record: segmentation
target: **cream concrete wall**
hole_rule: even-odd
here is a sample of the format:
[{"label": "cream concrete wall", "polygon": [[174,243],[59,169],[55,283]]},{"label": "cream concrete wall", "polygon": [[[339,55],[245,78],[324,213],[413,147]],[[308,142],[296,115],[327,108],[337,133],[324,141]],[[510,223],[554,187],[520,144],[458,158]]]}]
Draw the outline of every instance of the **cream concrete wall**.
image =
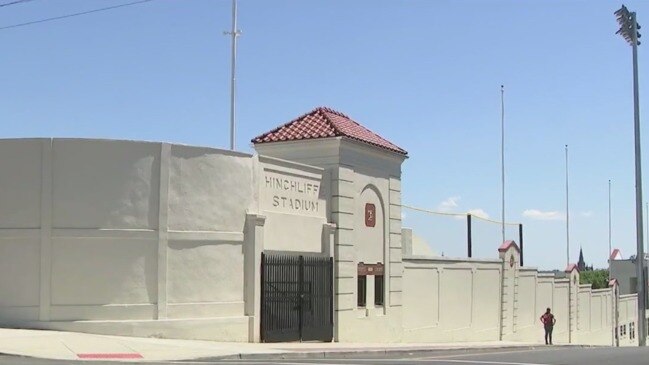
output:
[{"label": "cream concrete wall", "polygon": [[244,277],[243,234],[246,212],[255,205],[253,160],[250,155],[237,154],[206,148],[171,145],[169,154],[167,275],[167,319],[181,318],[239,317],[244,315]]},{"label": "cream concrete wall", "polygon": [[547,298],[539,298],[543,293],[539,289],[539,281],[538,273],[535,269],[529,268],[518,268],[519,274],[516,289],[516,314],[514,320],[514,330],[513,337],[519,340],[533,341],[537,341],[542,338],[543,334],[539,324],[539,318],[546,307],[538,307],[540,301],[547,301]]},{"label": "cream concrete wall", "polygon": [[500,293],[500,282],[502,263],[498,260],[467,260],[436,257],[404,256],[403,320],[404,334],[403,340],[407,342],[434,342],[495,341],[499,339]]},{"label": "cream concrete wall", "polygon": [[[410,232],[404,230],[405,243],[404,250],[405,273],[404,278],[404,340],[415,341],[483,341],[500,339],[512,341],[543,342],[543,327],[538,319],[547,307],[551,308],[557,320],[553,338],[555,343],[575,343],[595,345],[613,345],[613,327],[614,289],[592,290],[590,285],[579,285],[579,273],[575,270],[571,271],[567,278],[556,278],[551,274],[541,274],[536,268],[520,267],[520,254],[516,244],[503,245],[499,251],[499,260],[492,261],[411,256],[409,241]],[[631,299],[625,297],[621,304],[621,318],[632,319],[634,308]]]},{"label": "cream concrete wall", "polygon": [[613,329],[612,316],[613,295],[611,289],[590,290],[590,284],[588,287],[580,291],[577,334],[575,342],[597,345],[614,345],[612,333]]},{"label": "cream concrete wall", "polygon": [[260,163],[259,172],[260,202],[259,200],[260,211],[267,217],[265,235],[265,250],[274,251],[295,252],[328,253],[329,248],[323,246],[323,227],[328,222],[327,218],[329,195],[329,183],[323,169],[293,162],[271,158],[266,156],[259,156]]},{"label": "cream concrete wall", "polygon": [[553,288],[553,302],[551,307],[557,321],[554,330],[553,336],[556,343],[568,343],[569,341],[568,331],[570,318],[569,317],[570,313],[569,308],[569,280],[555,280],[555,284]]},{"label": "cream concrete wall", "polygon": [[160,171],[160,145],[153,143],[138,143],[122,141],[61,139],[53,139],[52,144],[52,228],[104,229],[156,229],[158,225],[158,198]]},{"label": "cream concrete wall", "polygon": [[170,231],[219,232],[242,232],[245,220],[245,212],[253,206],[254,202],[253,160],[250,155],[238,154],[207,148],[171,145],[169,180],[168,223]]},{"label": "cream concrete wall", "polygon": [[42,152],[41,139],[22,139],[20,140],[0,140],[0,294],[0,318],[15,318],[19,320],[30,320],[37,319],[39,314],[40,292],[38,286],[33,284],[38,282],[40,266],[40,235],[39,231],[41,210],[41,168]]},{"label": "cream concrete wall", "polygon": [[38,139],[19,139],[17,140],[0,140],[0,174],[0,207],[4,207],[0,212],[0,229],[31,229],[40,227],[40,219],[41,209],[40,205],[41,179],[42,141]]},{"label": "cream concrete wall", "polygon": [[[142,142],[74,139],[25,139],[21,140],[0,140],[0,286],[0,324],[44,328],[73,328],[85,331],[117,334],[139,322],[139,335],[163,334],[169,337],[197,338],[247,341],[250,318],[244,314],[244,227],[247,211],[256,209],[255,159],[249,155],[214,149]],[[195,332],[179,329],[177,319],[203,318],[217,325],[210,331],[198,324]],[[147,320],[157,320],[155,325],[145,325]]]},{"label": "cream concrete wall", "polygon": [[[620,295],[618,307],[618,322],[619,344],[621,346],[637,346],[638,342],[637,333],[637,294],[630,294],[626,295]],[[630,325],[633,323],[635,327],[636,337],[632,339],[630,335]],[[625,333],[620,333],[619,329],[623,326],[625,326]]]},{"label": "cream concrete wall", "polygon": [[[509,340],[542,341],[543,330],[537,318],[550,306],[557,317],[555,343],[607,344],[611,339],[614,307],[618,308],[620,325],[635,322],[636,296],[622,296],[616,307],[613,290],[595,290],[578,284],[578,272],[572,271],[568,279],[557,279],[521,265],[517,246],[508,246],[493,260],[456,259],[413,255],[411,232],[401,227],[401,164],[404,158],[352,140],[334,139],[283,144],[260,148],[275,157],[254,156],[207,148],[141,142],[63,139],[0,140],[0,324],[104,333],[253,342],[259,339],[260,259],[262,250],[318,253],[335,257],[335,340],[343,342],[429,342]],[[357,308],[357,263],[385,263],[385,305],[374,307],[374,276],[368,276],[367,307]],[[367,203],[375,204],[377,224],[371,228],[364,225],[364,208]],[[620,344],[634,344],[627,334]]]}]

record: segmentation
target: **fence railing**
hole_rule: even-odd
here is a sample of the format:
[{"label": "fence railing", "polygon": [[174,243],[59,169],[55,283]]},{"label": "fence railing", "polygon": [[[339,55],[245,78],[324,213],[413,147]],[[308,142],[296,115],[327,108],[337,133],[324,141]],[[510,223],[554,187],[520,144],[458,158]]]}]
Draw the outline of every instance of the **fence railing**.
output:
[{"label": "fence railing", "polygon": [[[498,244],[502,242],[502,222],[485,216],[479,212],[475,213],[463,213],[436,211],[402,204],[403,220],[403,226],[413,228],[413,233],[421,236],[436,249],[441,250],[441,256],[446,256],[444,252],[449,252],[453,255],[465,257],[493,257]],[[524,243],[523,236],[523,223],[505,222],[505,240],[515,240],[521,249],[521,267],[523,264]]]}]

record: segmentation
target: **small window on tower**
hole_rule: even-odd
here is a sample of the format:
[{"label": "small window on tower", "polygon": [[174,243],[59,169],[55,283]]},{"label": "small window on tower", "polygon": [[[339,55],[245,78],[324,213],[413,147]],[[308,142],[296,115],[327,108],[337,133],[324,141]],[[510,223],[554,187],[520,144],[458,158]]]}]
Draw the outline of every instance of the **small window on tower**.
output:
[{"label": "small window on tower", "polygon": [[365,307],[366,305],[366,294],[367,290],[366,285],[367,281],[366,279],[366,275],[360,275],[359,273],[357,281],[357,306],[360,307]]},{"label": "small window on tower", "polygon": [[375,278],[375,293],[374,303],[376,306],[380,306],[384,305],[384,275],[376,275]]}]

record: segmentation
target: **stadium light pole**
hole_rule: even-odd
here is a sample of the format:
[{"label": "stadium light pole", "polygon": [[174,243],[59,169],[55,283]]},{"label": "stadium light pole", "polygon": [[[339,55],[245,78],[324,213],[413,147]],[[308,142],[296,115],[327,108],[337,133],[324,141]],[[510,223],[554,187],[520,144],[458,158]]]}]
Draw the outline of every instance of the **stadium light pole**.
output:
[{"label": "stadium light pole", "polygon": [[645,346],[647,333],[646,324],[646,282],[644,272],[644,261],[643,222],[641,162],[640,127],[639,106],[638,73],[637,48],[640,44],[639,38],[642,36],[638,33],[640,26],[637,22],[635,12],[630,12],[624,5],[614,13],[621,28],[615,33],[620,35],[632,46],[633,66],[634,121],[635,151],[635,180],[636,202],[636,238],[637,250],[636,259],[638,318],[638,334],[639,346]]}]

